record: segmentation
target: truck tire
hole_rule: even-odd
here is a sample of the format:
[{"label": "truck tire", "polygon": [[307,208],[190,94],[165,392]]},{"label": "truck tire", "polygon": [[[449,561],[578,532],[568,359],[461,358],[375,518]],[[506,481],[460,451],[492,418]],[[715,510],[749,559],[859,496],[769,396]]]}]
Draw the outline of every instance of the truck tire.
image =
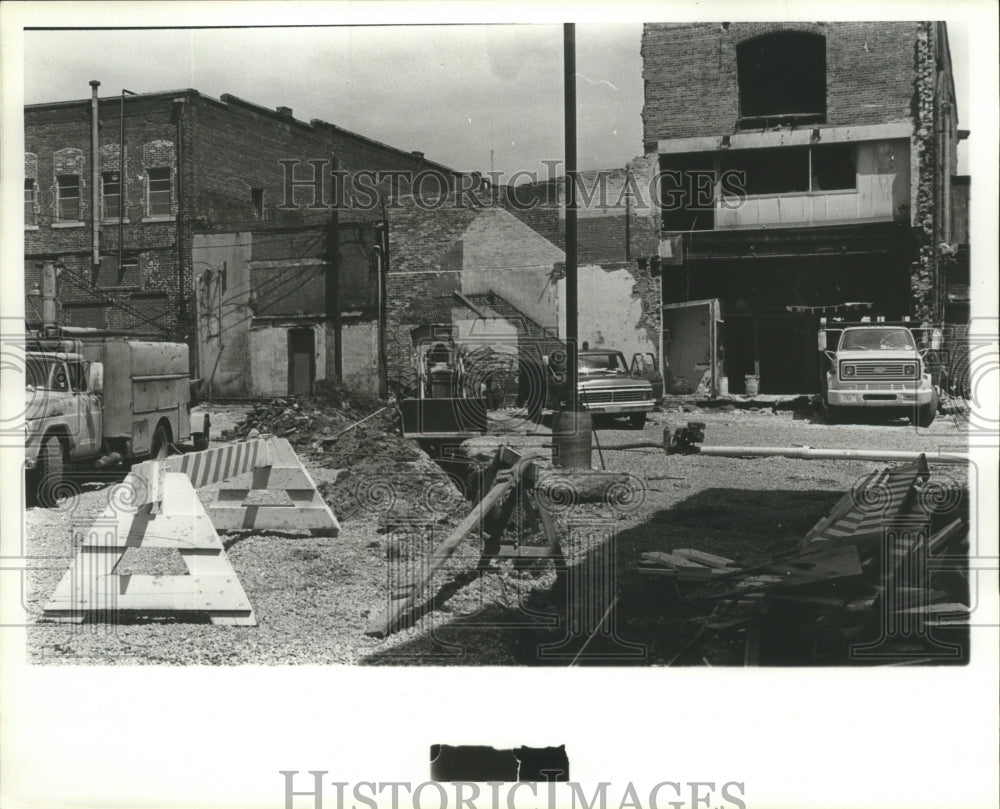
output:
[{"label": "truck tire", "polygon": [[150,458],[157,460],[165,459],[169,455],[170,443],[168,432],[164,425],[159,424],[154,433],[151,445]]},{"label": "truck tire", "polygon": [[647,418],[647,414],[643,412],[644,413],[632,413],[629,417],[631,428],[640,430],[644,428]]},{"label": "truck tire", "polygon": [[930,402],[918,408],[917,415],[915,420],[916,426],[923,428],[929,428],[935,419],[937,414],[938,402],[936,391]]},{"label": "truck tire", "polygon": [[44,508],[51,508],[57,506],[57,498],[56,494],[62,482],[64,473],[64,457],[62,444],[57,436],[51,435],[43,439],[39,453],[39,468],[34,476],[35,491],[34,496],[36,504]]}]

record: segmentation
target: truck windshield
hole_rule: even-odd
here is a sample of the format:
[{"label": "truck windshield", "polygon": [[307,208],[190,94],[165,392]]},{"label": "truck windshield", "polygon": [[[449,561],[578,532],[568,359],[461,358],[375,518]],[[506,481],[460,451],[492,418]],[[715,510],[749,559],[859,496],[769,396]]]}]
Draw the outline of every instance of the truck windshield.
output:
[{"label": "truck windshield", "polygon": [[840,346],[840,350],[878,350],[882,349],[913,350],[915,346],[911,333],[905,329],[853,329],[845,331]]},{"label": "truck windshield", "polygon": [[54,359],[50,360],[38,358],[29,358],[26,363],[25,372],[26,387],[56,390],[68,390],[68,383],[64,367],[61,363]]},{"label": "truck windshield", "polygon": [[582,354],[578,356],[578,371],[585,374],[600,372],[625,372],[624,358],[619,353],[603,353],[601,354]]}]

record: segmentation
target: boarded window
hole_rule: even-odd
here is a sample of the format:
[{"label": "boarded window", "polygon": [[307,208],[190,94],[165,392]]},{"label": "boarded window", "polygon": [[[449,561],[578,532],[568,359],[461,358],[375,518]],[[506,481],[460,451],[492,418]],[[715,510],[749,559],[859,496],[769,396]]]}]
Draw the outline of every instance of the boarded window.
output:
[{"label": "boarded window", "polygon": [[151,168],[147,170],[148,182],[148,215],[151,217],[172,216],[172,185],[171,168]]},{"label": "boarded window", "polygon": [[737,62],[741,126],[756,126],[768,119],[786,119],[800,123],[826,120],[826,38],[818,34],[789,31],[781,31],[760,36],[740,44],[737,48]]},{"label": "boarded window", "polygon": [[108,219],[118,219],[121,215],[121,185],[119,171],[111,171],[102,173],[102,194],[103,218]]},{"label": "boarded window", "polygon": [[80,196],[80,175],[59,175],[57,179],[57,219],[61,222],[74,222],[81,221]]},{"label": "boarded window", "polygon": [[24,184],[24,220],[25,226],[33,226],[37,225],[36,207],[36,190],[35,181],[31,178],[26,178]]},{"label": "boarded window", "polygon": [[264,189],[260,188],[251,188],[251,199],[254,217],[259,220],[264,220]]}]

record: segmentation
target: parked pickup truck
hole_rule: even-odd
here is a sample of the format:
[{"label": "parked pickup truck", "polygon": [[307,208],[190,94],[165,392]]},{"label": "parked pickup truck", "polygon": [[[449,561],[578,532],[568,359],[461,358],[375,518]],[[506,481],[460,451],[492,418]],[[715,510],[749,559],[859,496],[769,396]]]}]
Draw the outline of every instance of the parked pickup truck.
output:
[{"label": "parked pickup truck", "polygon": [[[938,397],[927,361],[928,348],[918,349],[913,333],[909,327],[875,322],[849,325],[841,323],[821,324],[819,347],[828,361],[822,381],[824,403],[833,419],[855,408],[876,408],[894,415],[908,415],[918,426],[927,427],[935,420],[938,404]],[[826,347],[831,337],[837,340],[833,350]]]},{"label": "parked pickup truck", "polygon": [[[636,354],[631,365],[627,364],[624,355],[618,350],[595,350],[585,349],[578,352],[578,374],[577,397],[580,404],[592,413],[628,417],[632,426],[638,429],[644,426],[647,414],[656,407],[663,395],[662,378],[656,369],[652,355]],[[565,355],[553,356],[547,359],[546,406],[555,411],[567,397],[565,362]]]},{"label": "parked pickup truck", "polygon": [[188,347],[183,343],[149,342],[116,337],[68,338],[61,336],[28,340],[26,355],[26,466],[29,493],[41,505],[52,505],[57,498],[65,464],[92,461],[97,468],[147,457],[164,457],[172,446],[193,439],[197,449],[208,446],[208,419],[200,432],[192,436],[190,418],[192,383],[189,372]]}]

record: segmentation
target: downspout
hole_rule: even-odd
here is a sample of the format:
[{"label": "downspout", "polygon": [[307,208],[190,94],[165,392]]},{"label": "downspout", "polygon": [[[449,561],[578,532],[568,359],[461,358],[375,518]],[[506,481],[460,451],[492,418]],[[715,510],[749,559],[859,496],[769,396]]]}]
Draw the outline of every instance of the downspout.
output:
[{"label": "downspout", "polygon": [[99,101],[98,90],[100,82],[92,79],[89,83],[92,88],[91,109],[91,220],[92,242],[91,246],[92,268],[92,277],[96,283],[97,274],[100,264],[100,221],[99,206],[100,202],[99,189],[100,168],[98,163],[99,153]]},{"label": "downspout", "polygon": [[377,285],[378,297],[378,357],[380,369],[379,377],[380,393],[382,397],[388,397],[388,360],[386,344],[387,318],[387,277],[390,265],[389,244],[389,225],[386,205],[384,196],[381,201],[382,212],[382,221],[379,233],[379,243],[380,247]]},{"label": "downspout", "polygon": [[[185,153],[183,149],[183,139],[184,135],[183,118],[186,102],[186,98],[173,98],[173,111],[176,129],[175,144],[177,187],[177,205],[176,230],[178,305],[178,326],[187,327],[187,305],[185,283],[185,262],[184,225],[186,213],[185,186],[183,180]],[[191,340],[192,352],[191,365],[197,369],[200,365],[197,336],[195,333],[195,339]]]},{"label": "downspout", "polygon": [[124,222],[126,214],[126,184],[125,169],[126,165],[125,154],[125,113],[124,102],[126,94],[136,95],[132,92],[122,88],[120,98],[120,118],[119,151],[120,155],[119,168],[119,187],[120,193],[118,231],[118,270],[120,274],[123,264],[124,242]]}]

